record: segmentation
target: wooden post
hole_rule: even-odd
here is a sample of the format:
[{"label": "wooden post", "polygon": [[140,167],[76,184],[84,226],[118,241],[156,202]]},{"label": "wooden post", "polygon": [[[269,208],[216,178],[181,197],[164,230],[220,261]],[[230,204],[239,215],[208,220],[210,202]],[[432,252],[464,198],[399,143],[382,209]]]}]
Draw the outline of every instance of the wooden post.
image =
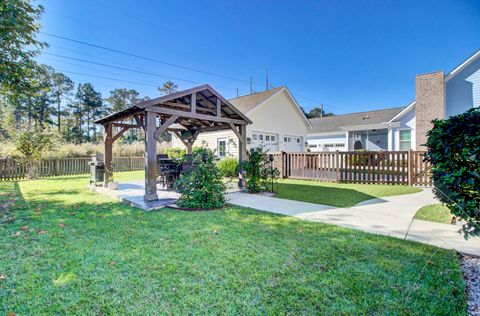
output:
[{"label": "wooden post", "polygon": [[156,183],[157,170],[156,157],[156,140],[155,136],[156,128],[156,114],[152,112],[146,111],[145,114],[145,168],[145,190],[144,201],[150,201],[158,199]]},{"label": "wooden post", "polygon": [[246,125],[240,125],[239,128],[239,135],[240,133],[239,142],[239,164],[240,168],[239,173],[239,180],[238,184],[239,188],[242,188],[246,186],[245,173],[244,169],[243,168],[243,161],[248,159],[247,154],[247,147],[246,149],[247,142],[246,137]]},{"label": "wooden post", "polygon": [[109,124],[104,126],[105,130],[104,141],[104,181],[103,186],[108,188],[108,184],[113,181],[113,166],[112,168],[113,152],[112,148],[113,142],[113,124]]},{"label": "wooden post", "polygon": [[282,151],[284,150],[280,151],[280,162],[279,167],[280,165],[280,178],[283,179],[285,178],[284,173],[285,175],[284,168],[284,151]]},{"label": "wooden post", "polygon": [[412,150],[411,148],[408,152],[407,160],[408,172],[407,170],[408,180],[408,185],[411,186],[412,186],[413,178],[412,180],[413,175],[412,168],[413,168],[412,159]]},{"label": "wooden post", "polygon": [[336,181],[337,183],[340,182],[341,176],[340,171],[341,173],[340,164],[340,157],[339,150],[336,150],[335,155],[335,159],[336,177]]}]

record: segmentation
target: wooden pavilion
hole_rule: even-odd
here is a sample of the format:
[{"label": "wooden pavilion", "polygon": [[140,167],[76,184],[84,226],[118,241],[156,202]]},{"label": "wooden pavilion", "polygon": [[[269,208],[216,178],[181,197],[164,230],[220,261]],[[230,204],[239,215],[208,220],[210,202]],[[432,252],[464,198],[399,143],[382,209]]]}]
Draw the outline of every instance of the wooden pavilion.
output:
[{"label": "wooden pavilion", "polygon": [[[145,190],[144,201],[158,200],[156,179],[157,177],[157,160],[156,153],[157,139],[168,131],[176,135],[186,146],[188,155],[192,153],[192,147],[199,133],[219,130],[232,129],[238,138],[239,142],[239,164],[246,158],[246,124],[252,124],[250,120],[210,86],[207,84],[142,102],[121,111],[111,114],[94,122],[104,126],[104,161],[105,167],[104,186],[113,181],[112,158],[113,160],[112,147],[113,143],[127,131],[132,128],[141,128],[145,135]],[[240,172],[239,186],[244,186],[244,180]]]}]

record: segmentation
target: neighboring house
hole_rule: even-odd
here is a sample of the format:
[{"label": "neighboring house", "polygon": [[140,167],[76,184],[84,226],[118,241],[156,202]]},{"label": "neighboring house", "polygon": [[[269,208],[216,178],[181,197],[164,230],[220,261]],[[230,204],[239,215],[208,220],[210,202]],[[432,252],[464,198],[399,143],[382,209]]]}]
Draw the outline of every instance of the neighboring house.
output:
[{"label": "neighboring house", "polygon": [[[229,100],[229,102],[249,118],[253,123],[247,126],[247,149],[262,146],[272,152],[284,151],[293,152],[301,152],[306,151],[306,138],[311,129],[311,124],[286,86],[244,96]],[[206,147],[214,151],[218,157],[234,156],[238,156],[238,139],[234,132],[226,130],[224,131],[219,131],[200,133],[193,146]],[[172,147],[184,147],[181,141],[174,136],[172,140]]]},{"label": "neighboring house", "polygon": [[443,71],[435,72],[416,76],[416,99],[406,107],[365,112],[311,119],[312,128],[308,136],[309,151],[349,151],[363,149],[376,151],[381,150],[407,150],[411,149],[424,150],[424,145],[427,140],[427,133],[432,127],[432,120],[438,118],[442,119],[462,113],[473,107],[480,107],[480,50],[479,50],[448,74],[444,75]]}]

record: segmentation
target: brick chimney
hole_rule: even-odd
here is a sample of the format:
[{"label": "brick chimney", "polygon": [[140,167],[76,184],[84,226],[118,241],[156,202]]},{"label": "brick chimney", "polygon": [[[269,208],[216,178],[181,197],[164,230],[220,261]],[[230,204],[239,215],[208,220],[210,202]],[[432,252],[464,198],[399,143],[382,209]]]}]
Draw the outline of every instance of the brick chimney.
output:
[{"label": "brick chimney", "polygon": [[433,126],[431,122],[433,119],[440,118],[445,118],[445,83],[444,74],[443,70],[438,72],[418,75],[416,77],[416,99],[415,103],[416,121],[416,150],[426,150],[426,146],[421,146],[427,142],[427,133]]}]

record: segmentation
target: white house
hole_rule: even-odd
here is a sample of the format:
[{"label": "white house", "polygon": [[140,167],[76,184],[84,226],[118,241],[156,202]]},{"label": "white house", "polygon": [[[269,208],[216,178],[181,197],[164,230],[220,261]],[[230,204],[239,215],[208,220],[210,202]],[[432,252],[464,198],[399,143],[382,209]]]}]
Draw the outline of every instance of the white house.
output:
[{"label": "white house", "polygon": [[[249,118],[253,123],[247,126],[247,148],[262,146],[272,152],[284,151],[293,152],[302,152],[306,150],[306,138],[311,129],[311,125],[287,87],[284,86],[248,95],[229,100],[229,102]],[[229,130],[200,133],[193,146],[206,147],[214,151],[218,157],[233,156],[238,156],[238,139],[234,132]],[[185,147],[177,137],[172,137],[172,147]]]},{"label": "white house", "polygon": [[377,151],[382,150],[394,150],[425,149],[424,145],[427,139],[427,133],[432,127],[431,121],[436,118],[445,118],[462,113],[473,107],[480,107],[480,50],[446,75],[441,71],[416,76],[416,98],[406,107],[356,113],[314,119],[310,120],[312,128],[308,136],[308,146],[311,151],[332,151],[336,150],[347,151],[362,149]]}]

